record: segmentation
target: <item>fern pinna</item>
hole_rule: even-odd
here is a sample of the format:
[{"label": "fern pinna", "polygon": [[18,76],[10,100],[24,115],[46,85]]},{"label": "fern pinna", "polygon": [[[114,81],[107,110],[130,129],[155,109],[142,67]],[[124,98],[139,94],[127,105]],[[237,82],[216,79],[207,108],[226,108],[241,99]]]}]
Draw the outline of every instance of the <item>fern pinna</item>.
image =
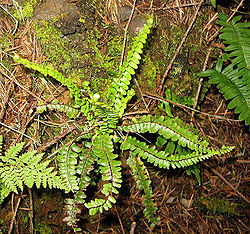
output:
[{"label": "fern pinna", "polygon": [[228,108],[232,109],[235,108],[234,112],[239,115],[239,120],[245,121],[245,125],[250,125],[250,33],[249,26],[250,28],[250,23],[241,23],[237,22],[241,19],[240,15],[233,18],[229,23],[227,17],[221,13],[219,17],[218,23],[224,27],[220,30],[221,32],[220,37],[224,42],[227,46],[225,51],[229,53],[223,55],[225,59],[229,65],[223,66],[223,59],[218,59],[215,69],[206,71],[201,73],[200,72],[200,76],[208,76],[211,84],[216,84],[220,91],[223,93],[226,100],[231,100],[228,105]]},{"label": "fern pinna", "polygon": [[[121,162],[118,154],[114,152],[114,145],[119,146],[122,151],[126,150],[130,151],[127,162],[131,169],[138,188],[144,192],[144,214],[150,222],[152,227],[158,224],[159,220],[156,213],[157,207],[155,203],[149,174],[142,160],[144,160],[161,168],[178,167],[186,167],[192,165],[216,155],[220,155],[231,151],[233,147],[222,147],[222,149],[216,149],[209,147],[209,143],[205,140],[194,130],[190,127],[184,124],[181,120],[170,117],[156,116],[147,116],[135,118],[133,121],[120,124],[119,120],[123,115],[126,109],[128,101],[132,98],[135,92],[131,87],[131,80],[141,60],[143,49],[153,23],[151,16],[142,30],[135,39],[131,48],[128,53],[127,58],[120,69],[121,72],[113,79],[108,96],[104,98],[107,102],[102,102],[99,93],[92,93],[89,82],[85,81],[83,87],[88,93],[85,97],[80,89],[68,79],[64,77],[53,69],[46,69],[43,65],[34,64],[17,56],[14,57],[15,61],[23,64],[29,68],[39,71],[45,75],[49,75],[68,87],[75,100],[75,107],[63,107],[60,103],[43,104],[38,107],[38,112],[42,113],[51,110],[65,111],[68,117],[77,119],[82,113],[87,119],[86,125],[82,126],[82,134],[69,144],[62,147],[57,157],[59,164],[59,170],[62,182],[67,187],[66,192],[70,191],[74,194],[73,198],[66,199],[66,210],[67,216],[65,220],[68,224],[72,226],[75,232],[81,231],[77,224],[78,204],[83,204],[88,208],[91,215],[110,209],[115,202],[122,183]],[[167,150],[170,145],[178,144],[178,154],[172,153],[177,151],[172,150],[158,151],[155,146],[150,146],[136,138],[136,135],[131,136],[130,133],[147,133],[159,134],[161,142],[168,141]],[[96,198],[87,202],[85,192],[91,181],[90,171],[95,168],[96,163],[99,167],[99,172],[103,183],[100,195]]]}]

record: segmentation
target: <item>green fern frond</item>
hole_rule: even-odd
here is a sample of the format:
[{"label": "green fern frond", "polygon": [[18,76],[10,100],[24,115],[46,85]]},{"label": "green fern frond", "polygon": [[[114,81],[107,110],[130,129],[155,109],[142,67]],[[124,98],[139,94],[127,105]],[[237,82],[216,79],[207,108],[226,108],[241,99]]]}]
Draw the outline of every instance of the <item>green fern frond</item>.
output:
[{"label": "green fern frond", "polygon": [[80,106],[84,106],[86,100],[82,99],[82,95],[83,96],[81,91],[80,88],[79,89],[75,83],[74,83],[69,79],[65,77],[59,72],[53,68],[40,64],[33,63],[26,59],[24,59],[17,55],[13,56],[14,61],[20,63],[24,65],[30,69],[32,69],[41,73],[45,76],[49,76],[55,79],[67,87],[70,91],[71,96],[74,97],[76,104]]},{"label": "green fern frond", "polygon": [[36,151],[29,151],[25,153],[21,154],[20,153],[24,146],[24,143],[18,143],[17,145],[11,146],[4,156],[0,156],[0,178],[3,183],[7,188],[9,192],[12,191],[18,194],[18,189],[23,190],[23,185],[27,185],[30,189],[35,184],[38,189],[42,185],[45,189],[48,185],[49,188],[54,188],[65,189],[65,185],[62,180],[60,176],[56,176],[57,172],[53,172],[54,168],[52,167],[48,167],[50,161],[48,160],[41,162],[43,154],[36,154]]},{"label": "green fern frond", "polygon": [[209,144],[206,140],[200,139],[198,135],[191,130],[187,124],[185,128],[178,118],[176,119],[162,116],[158,118],[159,117],[152,117],[148,115],[142,118],[134,123],[129,123],[119,127],[119,129],[127,132],[146,133],[144,132],[154,133],[158,132],[159,134],[163,136],[167,139],[171,139],[173,141],[177,141],[180,146],[191,148],[189,149],[199,151],[204,152],[208,151],[208,144]]},{"label": "green fern frond", "polygon": [[159,218],[154,216],[156,211],[157,211],[157,207],[154,206],[154,202],[153,198],[154,196],[151,187],[151,181],[149,177],[149,174],[146,167],[145,167],[143,163],[137,155],[133,152],[132,152],[130,157],[128,158],[127,162],[128,164],[131,168],[135,179],[137,184],[137,188],[144,191],[144,201],[143,199],[145,206],[144,213],[146,217],[150,222],[151,224],[151,228],[158,224],[159,220]]},{"label": "green fern frond", "polygon": [[[65,202],[66,216],[63,220],[67,222],[67,225],[72,227],[75,232],[82,230],[78,228],[76,223],[78,219],[77,218],[77,214],[79,213],[78,204],[84,204],[85,202],[86,195],[85,195],[84,191],[88,185],[89,185],[91,180],[89,176],[88,177],[89,173],[93,168],[93,163],[96,159],[96,157],[93,153],[92,149],[90,148],[85,149],[87,150],[80,150],[77,148],[78,153],[80,162],[77,165],[75,171],[76,175],[74,176],[78,175],[79,179],[78,182],[78,186],[79,190],[75,192],[74,199],[69,199],[71,198],[65,199]],[[64,178],[68,176],[64,175]],[[72,175],[69,176],[72,177]],[[61,164],[60,167],[62,166]],[[71,172],[72,174],[72,169]]]},{"label": "green fern frond", "polygon": [[168,155],[170,154],[163,152],[165,151],[159,151],[155,149],[155,146],[150,147],[144,142],[142,142],[138,140],[134,137],[129,136],[125,139],[121,140],[122,146],[121,144],[121,149],[126,150],[130,150],[134,152],[135,154],[153,164],[161,168],[165,168],[169,169],[170,165],[171,166],[175,169],[176,168],[183,168],[197,163],[200,161],[202,161],[212,157],[216,155],[221,155],[230,152],[235,147],[226,146],[228,147],[224,146],[219,150],[213,149],[209,149],[206,153],[202,153],[198,151],[193,152],[189,154],[177,155]]},{"label": "green fern frond", "polygon": [[77,177],[76,170],[77,165],[78,161],[78,153],[82,151],[81,150],[75,143],[73,145],[69,146],[65,146],[60,150],[58,156],[57,154],[57,159],[59,162],[59,171],[61,176],[64,180],[64,183],[66,183],[68,187],[73,193],[79,190],[79,178]]},{"label": "green fern frond", "polygon": [[217,84],[218,89],[223,93],[226,100],[231,100],[228,105],[228,108],[231,109],[235,108],[234,112],[239,115],[239,120],[244,121],[246,125],[250,125],[250,31],[248,28],[250,27],[250,23],[236,23],[240,20],[241,16],[236,16],[231,22],[227,22],[228,18],[224,15],[220,13],[218,23],[225,27],[221,31],[220,38],[228,45],[225,50],[229,52],[228,57],[232,59],[231,63],[223,69],[223,62],[219,59],[216,65],[216,68],[212,70],[208,70],[199,74],[201,76],[205,76],[209,77],[209,82],[212,84]]},{"label": "green fern frond", "polygon": [[102,191],[101,192],[105,195],[105,199],[95,199],[84,205],[89,209],[90,214],[92,215],[96,214],[99,210],[102,214],[103,210],[108,210],[113,205],[110,203],[115,203],[116,201],[113,194],[119,194],[117,189],[121,187],[121,162],[115,159],[119,156],[113,153],[113,144],[111,138],[109,134],[99,134],[94,138],[93,143],[93,152],[98,158],[97,162],[101,166],[100,171],[102,175],[102,181],[106,181],[107,183],[103,185]]},{"label": "green fern frond", "polygon": [[40,113],[43,113],[47,111],[48,110],[55,110],[60,112],[64,112],[69,118],[73,118],[74,119],[81,113],[79,109],[77,108],[71,107],[67,105],[57,103],[53,103],[53,104],[40,105],[37,107],[37,111]]},{"label": "green fern frond", "polygon": [[113,107],[114,105],[114,110],[119,114],[117,115],[122,116],[127,105],[128,100],[133,96],[134,96],[134,90],[129,90],[128,91],[132,76],[133,75],[135,74],[135,70],[137,69],[141,59],[141,55],[143,51],[143,48],[151,28],[153,24],[153,19],[154,18],[150,17],[142,30],[137,37],[136,37],[131,49],[128,53],[126,61],[125,61],[120,69],[121,73],[118,77],[114,79],[111,85],[111,90],[110,99],[112,102]]},{"label": "green fern frond", "polygon": [[219,19],[217,23],[224,27],[220,30],[221,33],[219,37],[224,41],[224,43],[228,45],[225,50],[225,51],[229,52],[229,57],[234,58],[233,60],[233,64],[238,66],[239,70],[241,68],[250,70],[250,29],[249,31],[250,24],[249,22],[245,22],[241,23],[237,22],[243,17],[240,15],[234,17],[231,21],[227,22],[228,18],[228,17],[221,13],[219,15]]}]

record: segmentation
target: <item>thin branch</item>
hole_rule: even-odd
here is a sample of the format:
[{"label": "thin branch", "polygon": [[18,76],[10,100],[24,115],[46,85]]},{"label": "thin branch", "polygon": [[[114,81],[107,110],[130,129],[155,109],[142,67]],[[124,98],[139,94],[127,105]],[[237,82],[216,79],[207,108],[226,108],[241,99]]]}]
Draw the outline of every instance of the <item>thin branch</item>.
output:
[{"label": "thin branch", "polygon": [[20,203],[22,198],[22,193],[21,195],[18,199],[14,213],[11,221],[10,227],[8,233],[9,234],[13,233],[12,232],[13,227],[16,215],[17,215],[17,212],[19,208]]},{"label": "thin branch", "polygon": [[134,2],[131,12],[130,16],[125,29],[124,36],[123,45],[123,49],[120,62],[120,66],[121,68],[124,59],[126,44],[127,40],[127,36],[128,28],[132,19],[135,9],[136,1],[138,0],[134,0]]},{"label": "thin branch", "polygon": [[[201,89],[203,82],[203,77],[201,77],[199,82],[198,89],[196,95],[195,101],[193,105],[193,109],[196,109],[198,102],[198,101],[200,94]],[[212,50],[212,46],[210,46],[205,60],[202,71],[205,71],[207,66],[208,61]],[[194,113],[196,112],[192,111],[191,118],[191,122],[193,121],[194,115]]]}]

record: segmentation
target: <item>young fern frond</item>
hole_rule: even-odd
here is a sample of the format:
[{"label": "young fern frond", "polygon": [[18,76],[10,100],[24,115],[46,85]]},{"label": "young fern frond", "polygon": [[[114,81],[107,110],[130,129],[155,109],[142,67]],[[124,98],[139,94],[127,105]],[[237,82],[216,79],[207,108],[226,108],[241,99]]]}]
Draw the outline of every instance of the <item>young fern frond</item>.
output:
[{"label": "young fern frond", "polygon": [[129,52],[128,53],[126,61],[125,61],[120,69],[121,73],[118,77],[114,78],[111,86],[110,97],[109,97],[112,102],[114,109],[118,114],[120,117],[123,115],[125,108],[126,110],[127,103],[134,95],[134,90],[130,89],[129,91],[129,86],[131,81],[132,75],[136,74],[135,73],[136,68],[137,69],[141,59],[141,55],[143,51],[143,48],[151,28],[153,24],[153,19],[154,18],[150,17],[142,30],[136,38]]},{"label": "young fern frond", "polygon": [[102,176],[102,180],[108,183],[104,184],[101,192],[105,195],[105,199],[95,199],[84,205],[89,209],[90,214],[93,215],[100,211],[102,214],[103,210],[108,210],[113,205],[110,203],[115,203],[116,201],[113,194],[119,194],[117,189],[121,187],[121,181],[122,183],[121,174],[121,162],[117,160],[118,155],[113,154],[113,145],[110,134],[98,134],[93,140],[93,152],[98,158],[97,163],[101,166],[100,171]]},{"label": "young fern frond", "polygon": [[57,175],[57,173],[53,167],[48,167],[50,161],[48,160],[41,162],[44,153],[37,154],[36,151],[29,151],[25,153],[21,154],[20,153],[24,147],[24,143],[19,143],[15,145],[10,147],[7,151],[4,156],[0,155],[0,178],[2,182],[7,188],[9,192],[14,191],[12,192],[18,193],[18,189],[24,190],[23,189],[24,184],[30,188],[34,185],[38,188],[42,187],[46,188],[47,186],[51,189],[52,188],[66,189],[66,186],[63,182],[61,177]]},{"label": "young fern frond", "polygon": [[144,199],[143,201],[145,205],[144,214],[146,217],[151,223],[151,228],[158,224],[159,220],[159,218],[154,216],[156,211],[157,211],[157,207],[154,206],[154,202],[153,198],[154,196],[151,187],[151,181],[149,177],[149,174],[146,167],[145,167],[143,163],[137,155],[133,152],[131,152],[131,154],[127,161],[128,165],[131,167],[135,181],[136,179],[137,188],[144,191]]},{"label": "young fern frond", "polygon": [[220,91],[223,93],[226,100],[231,100],[228,105],[228,108],[231,109],[235,108],[234,112],[239,115],[239,120],[244,120],[246,125],[250,125],[250,31],[248,28],[250,27],[250,23],[238,23],[242,16],[237,16],[233,18],[231,22],[227,22],[228,18],[224,15],[220,13],[218,23],[225,27],[221,29],[220,38],[228,45],[225,50],[225,51],[229,52],[228,57],[233,61],[223,69],[223,63],[221,59],[219,59],[216,65],[216,68],[212,70],[208,70],[199,74],[201,76],[205,76],[209,77],[209,82],[212,84],[216,84]]}]

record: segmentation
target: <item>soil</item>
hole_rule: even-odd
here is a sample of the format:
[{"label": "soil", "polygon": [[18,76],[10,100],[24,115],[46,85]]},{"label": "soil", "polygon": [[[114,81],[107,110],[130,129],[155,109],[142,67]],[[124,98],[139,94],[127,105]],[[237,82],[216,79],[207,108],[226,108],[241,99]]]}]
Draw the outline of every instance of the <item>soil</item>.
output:
[{"label": "soil", "polygon": [[[0,133],[4,138],[3,152],[12,145],[21,141],[26,141],[26,149],[38,149],[56,137],[73,124],[64,114],[55,112],[39,117],[35,113],[35,109],[42,100],[48,102],[56,99],[65,104],[72,103],[68,90],[52,80],[48,81],[20,65],[14,63],[10,55],[16,53],[34,62],[47,62],[68,76],[71,72],[79,85],[85,80],[90,80],[94,90],[100,88],[103,93],[110,82],[110,71],[119,64],[120,53],[123,48],[123,35],[133,1],[69,0],[55,0],[37,1],[33,18],[26,18],[17,26],[11,16],[15,10],[12,1],[0,0],[6,11],[0,10],[0,41],[1,45],[0,88],[1,95],[0,118]],[[116,204],[110,210],[95,216],[88,215],[88,210],[83,206],[79,207],[78,224],[84,233],[249,233],[249,192],[248,188],[249,176],[249,129],[239,121],[233,111],[227,108],[228,103],[215,87],[209,85],[205,79],[199,101],[199,107],[201,112],[224,117],[220,118],[197,114],[191,124],[206,137],[213,146],[231,145],[236,147],[233,152],[201,163],[199,167],[201,180],[201,185],[193,172],[190,176],[184,169],[168,170],[159,169],[145,162],[151,178],[155,201],[158,208],[157,214],[160,218],[160,224],[152,228],[143,213],[143,194],[137,189],[130,169],[126,164],[126,154],[120,154],[123,169],[122,176],[123,180]],[[157,93],[163,75],[193,17],[196,7],[195,2],[182,0],[171,2],[160,0],[155,1],[145,0],[137,2],[135,15],[130,24],[128,45],[144,24],[149,13],[155,17],[155,26],[150,37],[137,74],[138,86],[135,81],[133,85],[136,90],[136,97],[129,105],[128,112],[146,110],[140,93]],[[21,194],[8,196],[1,205],[0,214],[0,233],[8,233],[13,222],[12,233],[74,233],[71,227],[66,226],[64,202],[68,195],[59,190],[41,189],[26,189]],[[208,41],[218,29],[217,23],[209,21],[219,10],[229,15],[238,6],[234,1],[228,5],[218,5],[216,9],[206,4],[200,11],[195,24],[172,67],[165,85],[180,97],[186,96],[195,97],[198,89],[199,79],[195,73],[202,71],[210,45],[212,50],[207,67],[212,67],[224,46],[217,37],[212,42]],[[61,48],[53,48],[63,53],[54,55],[47,54],[46,43],[37,39],[33,23],[38,22],[38,27],[44,27],[43,21],[47,21],[53,26],[51,34],[67,49],[67,53]],[[71,135],[67,135],[45,151],[46,155],[51,155],[63,144],[70,141],[78,133],[74,130]],[[191,112],[182,110],[173,106],[173,114],[190,123]],[[162,109],[149,99],[145,99],[152,113],[162,113]],[[92,189],[98,191],[102,184],[92,184],[86,196],[93,196]],[[19,201],[18,212],[13,220],[13,215]],[[172,7],[176,5],[190,4],[190,6]],[[26,139],[22,132],[34,139]],[[249,14],[243,6],[240,11]],[[61,65],[66,61],[70,62],[68,66]],[[118,7],[115,13],[114,5]],[[113,39],[118,36],[118,42]],[[30,217],[33,217],[33,227]],[[11,79],[14,74],[16,80]],[[118,59],[117,63],[111,62]],[[82,75],[78,76],[78,70]]]}]

